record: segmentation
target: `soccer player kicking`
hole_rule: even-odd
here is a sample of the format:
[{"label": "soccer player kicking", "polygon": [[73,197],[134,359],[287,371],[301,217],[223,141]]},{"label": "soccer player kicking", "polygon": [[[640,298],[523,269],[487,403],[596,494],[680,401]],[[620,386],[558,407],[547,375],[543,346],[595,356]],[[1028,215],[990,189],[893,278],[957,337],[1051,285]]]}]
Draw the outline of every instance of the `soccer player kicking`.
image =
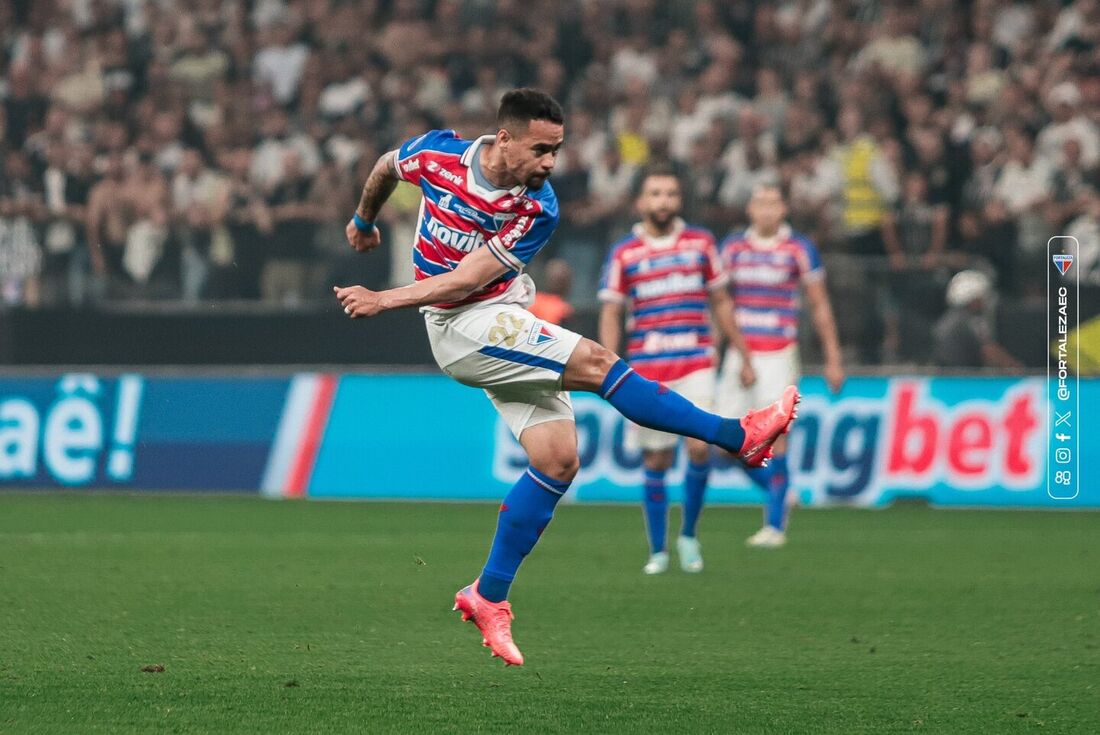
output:
[{"label": "soccer player kicking", "polygon": [[419,307],[424,314],[433,354],[442,371],[460,382],[484,389],[527,453],[530,465],[503,500],[489,557],[479,578],[455,595],[455,608],[480,629],[484,644],[511,666],[524,661],[511,636],[512,611],[506,597],[516,572],[551,519],[556,503],[566,492],[579,467],[574,419],[568,390],[596,392],[636,424],[704,440],[759,466],[770,456],[771,446],[794,420],[799,394],[791,385],[776,403],[737,419],[725,419],[699,409],[678,394],[637,374],[612,352],[568,330],[539,321],[526,309],[535,288],[523,268],[551,237],[558,220],[558,203],[548,182],[564,135],[562,108],[549,96],[536,90],[520,89],[505,93],[497,113],[497,132],[468,142],[449,130],[435,130],[411,139],[379,158],[363,189],[357,210],[346,228],[348,240],[357,252],[377,248],[381,236],[373,220],[401,179],[419,186],[423,197],[413,254],[415,283],[378,293],[359,286],[333,287],[337,298],[351,318],[369,317],[394,308]]},{"label": "soccer player kicking", "polygon": [[[797,344],[800,286],[804,288],[826,361],[824,375],[831,390],[837,393],[845,382],[834,318],[824,284],[824,269],[816,246],[785,223],[786,207],[781,191],[776,185],[761,185],[753,193],[747,208],[750,224],[748,231],[732,234],[721,245],[721,258],[729,275],[737,320],[753,357],[759,380],[749,388],[740,384],[741,353],[732,351],[726,356],[719,382],[718,409],[724,415],[734,415],[759,401],[769,401],[783,395],[787,385],[799,382],[800,368]],[[787,496],[790,480],[786,456],[786,437],[782,437],[774,444],[774,459],[766,465],[748,469],[749,478],[766,493],[764,526],[746,541],[750,547],[777,548],[786,544]]]},{"label": "soccer player kicking", "polygon": [[[603,303],[599,323],[600,344],[615,353],[621,347],[624,310],[629,310],[626,357],[632,369],[645,378],[662,382],[701,408],[711,409],[714,401],[716,365],[711,316],[732,349],[740,355],[739,384],[747,388],[755,382],[750,354],[736,323],[728,288],[728,281],[713,235],[705,229],[688,225],[679,217],[682,201],[680,183],[672,169],[655,167],[644,172],[635,205],[642,218],[629,235],[611,247],[602,277],[599,296]],[[635,426],[634,439],[643,452],[644,476],[643,510],[651,553],[642,571],[650,575],[666,572],[670,560],[666,547],[668,504],[664,475],[673,464],[679,435]],[[703,507],[710,466],[710,444],[696,438],[686,439],[689,460],[684,479],[681,529],[676,544],[681,570],[693,573],[703,571],[703,560],[695,529]]]}]

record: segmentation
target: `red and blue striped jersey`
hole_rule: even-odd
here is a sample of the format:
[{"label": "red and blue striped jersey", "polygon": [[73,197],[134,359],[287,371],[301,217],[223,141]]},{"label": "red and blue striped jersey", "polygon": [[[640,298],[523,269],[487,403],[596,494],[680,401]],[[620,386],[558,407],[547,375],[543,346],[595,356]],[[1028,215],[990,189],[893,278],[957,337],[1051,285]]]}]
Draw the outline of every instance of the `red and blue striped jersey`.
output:
[{"label": "red and blue striped jersey", "polygon": [[423,197],[419,213],[417,233],[412,253],[415,279],[420,280],[452,271],[465,256],[484,245],[508,270],[505,274],[461,301],[432,305],[434,309],[452,309],[502,296],[531,259],[549,240],[558,223],[558,202],[548,181],[535,191],[519,185],[507,190],[493,188],[478,168],[478,153],[483,145],[492,143],[494,136],[484,136],[473,141],[463,140],[452,130],[434,130],[403,143],[397,151],[395,163],[399,178],[420,187]]},{"label": "red and blue striped jersey", "polygon": [[711,289],[726,287],[727,282],[713,235],[705,229],[688,226],[677,218],[670,234],[659,239],[648,235],[640,224],[633,227],[632,234],[612,246],[605,265],[600,285],[600,299],[606,302],[623,303],[629,307],[626,357],[631,366],[644,377],[661,381],[672,381],[698,370],[715,367],[715,351],[708,299]]},{"label": "red and blue striped jersey", "polygon": [[801,283],[824,278],[824,270],[817,248],[807,239],[784,224],[773,237],[763,239],[751,229],[730,235],[721,246],[722,263],[729,274],[736,318],[750,351],[777,351],[797,342]]}]

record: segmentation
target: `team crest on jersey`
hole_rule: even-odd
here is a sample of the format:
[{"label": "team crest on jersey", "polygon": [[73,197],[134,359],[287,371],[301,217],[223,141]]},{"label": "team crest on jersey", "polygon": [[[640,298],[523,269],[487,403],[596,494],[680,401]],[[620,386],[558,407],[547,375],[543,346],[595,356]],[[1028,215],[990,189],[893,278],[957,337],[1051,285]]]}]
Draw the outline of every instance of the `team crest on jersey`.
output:
[{"label": "team crest on jersey", "polygon": [[493,215],[493,219],[498,229],[506,224],[506,223],[515,219],[516,215],[511,213],[498,213]]},{"label": "team crest on jersey", "polygon": [[543,345],[558,338],[553,334],[545,323],[537,322],[535,328],[532,329],[528,338],[528,343],[534,346]]}]

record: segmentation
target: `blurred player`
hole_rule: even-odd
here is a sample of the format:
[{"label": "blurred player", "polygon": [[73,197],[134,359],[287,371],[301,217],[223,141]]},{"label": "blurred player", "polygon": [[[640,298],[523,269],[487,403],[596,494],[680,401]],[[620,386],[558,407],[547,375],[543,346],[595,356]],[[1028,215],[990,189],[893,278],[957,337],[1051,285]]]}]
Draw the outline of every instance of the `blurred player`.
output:
[{"label": "blurred player", "polygon": [[[631,234],[611,247],[601,283],[600,344],[616,353],[621,346],[624,310],[628,312],[627,361],[639,374],[667,385],[698,406],[710,409],[714,402],[716,360],[710,314],[733,349],[741,356],[740,383],[747,388],[756,380],[748,350],[735,321],[726,278],[713,235],[705,229],[687,225],[679,218],[682,202],[680,183],[671,169],[654,168],[644,173],[635,206],[643,221],[634,226]],[[648,575],[666,572],[670,558],[666,548],[668,504],[664,476],[673,463],[680,436],[635,426],[636,445],[642,448],[645,478],[643,504],[651,555],[642,570]],[[684,481],[682,523],[676,546],[682,570],[699,573],[704,566],[695,528],[703,506],[710,465],[710,445],[689,437],[686,441],[689,460]]]},{"label": "blurred player", "polygon": [[[568,389],[597,393],[635,423],[702,439],[735,453],[751,464],[764,463],[776,438],[786,431],[794,417],[799,394],[793,385],[778,403],[740,419],[724,419],[699,409],[678,394],[640,376],[609,350],[568,330],[539,321],[526,309],[535,290],[523,268],[551,237],[558,221],[558,203],[548,180],[564,137],[562,108],[550,96],[536,90],[520,89],[504,94],[497,114],[497,132],[468,142],[449,130],[435,130],[411,139],[380,157],[365,185],[357,211],[345,229],[351,246],[360,252],[377,248],[381,236],[373,221],[400,179],[420,186],[423,198],[413,255],[416,283],[377,293],[361,286],[333,287],[337,298],[351,318],[369,317],[397,307],[422,308],[434,357],[443,371],[461,383],[484,389],[527,453],[531,463],[501,503],[494,543],[480,577],[455,595],[455,609],[478,626],[486,646],[512,666],[524,661],[510,634],[511,609],[506,599],[516,572],[551,519],[557,501],[565,494],[579,467],[575,424]],[[448,425],[440,414],[425,418],[425,453],[430,456],[432,442],[446,442],[466,427]]]},{"label": "blurred player", "polygon": [[546,263],[543,286],[537,292],[529,310],[537,318],[556,325],[562,325],[573,316],[574,310],[568,299],[572,286],[573,271],[568,262],[561,258],[553,258]]},{"label": "blurred player", "polygon": [[[824,284],[824,269],[815,245],[785,224],[786,208],[781,190],[775,185],[760,185],[754,190],[747,209],[751,227],[747,231],[731,235],[722,243],[721,256],[729,275],[738,325],[745,336],[759,380],[747,390],[740,383],[742,356],[734,351],[728,352],[720,375],[717,406],[722,415],[735,415],[744,407],[782,394],[787,384],[797,384],[800,374],[797,340],[800,286],[804,287],[825,358],[825,378],[832,392],[838,392],[845,381],[835,323]],[[752,480],[767,493],[763,527],[747,540],[748,546],[776,548],[786,543],[786,497],[790,481],[786,458],[786,437],[781,437],[774,445],[775,458],[766,466],[746,469]]]}]

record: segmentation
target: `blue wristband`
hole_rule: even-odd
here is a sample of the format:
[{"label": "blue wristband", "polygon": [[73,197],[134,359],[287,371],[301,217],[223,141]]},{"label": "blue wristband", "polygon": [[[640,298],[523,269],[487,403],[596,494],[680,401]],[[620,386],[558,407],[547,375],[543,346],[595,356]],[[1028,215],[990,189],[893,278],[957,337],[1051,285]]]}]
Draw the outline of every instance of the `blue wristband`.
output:
[{"label": "blue wristband", "polygon": [[358,230],[365,233],[372,233],[376,228],[374,222],[364,220],[356,211],[353,215],[353,222]]}]

